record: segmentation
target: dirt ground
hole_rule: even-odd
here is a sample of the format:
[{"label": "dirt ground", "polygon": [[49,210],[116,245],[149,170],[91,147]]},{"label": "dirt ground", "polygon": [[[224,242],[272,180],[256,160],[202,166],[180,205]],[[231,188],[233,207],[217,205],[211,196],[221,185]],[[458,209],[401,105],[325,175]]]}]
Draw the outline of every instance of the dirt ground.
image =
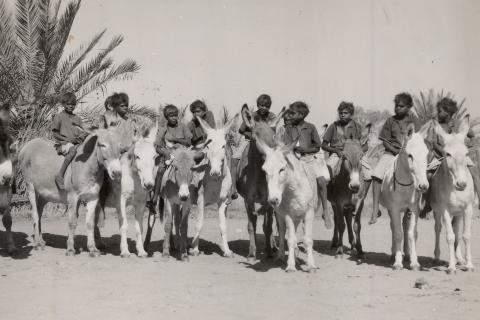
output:
[{"label": "dirt ground", "polygon": [[[311,274],[300,271],[305,254],[300,252],[298,273],[286,274],[283,267],[262,259],[252,264],[247,263],[248,239],[246,218],[228,219],[230,246],[235,253],[234,259],[220,256],[218,222],[214,217],[206,220],[201,245],[204,254],[184,262],[173,259],[165,262],[158,253],[163,235],[160,224],[154,225],[153,248],[157,253],[153,257],[142,259],[134,256],[122,259],[119,255],[118,223],[115,218],[109,218],[102,234],[108,246],[107,253],[99,258],[90,258],[85,251],[73,257],[65,256],[67,222],[65,217],[50,217],[43,222],[44,235],[47,245],[44,251],[32,250],[31,236],[33,229],[30,221],[18,216],[14,221],[15,239],[20,251],[14,258],[7,256],[5,250],[0,251],[0,319],[170,319],[365,319],[452,319],[460,316],[464,319],[477,319],[480,312],[480,271],[472,272],[457,271],[457,275],[446,275],[446,265],[434,266],[432,260],[434,240],[433,220],[420,221],[418,247],[422,271],[416,272],[405,269],[396,272],[390,268],[390,255],[391,237],[388,218],[381,218],[375,226],[363,225],[363,245],[367,254],[364,263],[359,264],[347,255],[342,259],[336,259],[329,248],[330,230],[326,230],[320,220],[315,221],[314,248],[318,272]],[[473,225],[473,253],[475,266],[480,269],[480,223],[476,218]],[[77,246],[86,248],[84,222],[78,227]],[[422,276],[429,284],[428,288],[416,289],[413,284]],[[446,241],[442,234],[442,259],[447,260]],[[4,245],[5,235],[0,231],[0,246]],[[130,223],[129,237],[133,237],[133,224]],[[130,242],[131,252],[135,252],[134,243]],[[263,239],[261,235],[259,248],[263,248]]]}]

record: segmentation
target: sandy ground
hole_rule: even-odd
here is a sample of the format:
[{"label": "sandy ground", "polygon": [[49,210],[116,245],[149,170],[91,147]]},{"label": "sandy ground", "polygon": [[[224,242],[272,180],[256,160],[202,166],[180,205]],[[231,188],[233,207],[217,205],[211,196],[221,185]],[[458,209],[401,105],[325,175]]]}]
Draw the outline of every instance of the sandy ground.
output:
[{"label": "sandy ground", "polygon": [[[67,227],[66,218],[46,218],[43,227],[47,246],[44,251],[32,250],[31,243],[32,226],[29,220],[18,218],[14,221],[15,239],[21,251],[14,258],[7,256],[5,250],[0,251],[0,319],[170,319],[319,319],[452,319],[460,316],[464,319],[477,319],[480,312],[480,271],[472,272],[457,271],[457,275],[446,275],[445,265],[435,266],[432,261],[434,237],[433,220],[419,222],[418,252],[423,269],[417,273],[406,269],[395,271],[390,268],[389,255],[391,240],[388,218],[383,218],[374,226],[364,225],[364,248],[367,252],[366,261],[360,265],[348,256],[336,260],[328,246],[331,235],[317,219],[315,226],[315,258],[319,269],[314,275],[301,271],[291,274],[286,274],[283,267],[261,259],[252,264],[247,263],[248,237],[245,219],[236,218],[228,220],[230,247],[235,253],[235,258],[224,258],[220,255],[217,219],[206,219],[201,245],[204,255],[190,258],[190,262],[181,262],[174,259],[165,262],[157,253],[153,257],[142,259],[135,256],[124,259],[119,257],[117,220],[111,217],[102,231],[108,246],[107,253],[99,258],[90,258],[85,251],[73,257],[64,256]],[[475,219],[472,242],[475,266],[480,269],[480,222]],[[154,228],[153,249],[159,251],[163,234],[158,222]],[[82,222],[78,229],[77,246],[86,248],[85,228]],[[431,287],[422,289],[414,288],[415,279],[424,277]],[[442,259],[447,260],[445,234],[442,238]],[[299,270],[305,257],[305,253],[300,253]],[[5,242],[3,230],[0,234],[0,246]],[[133,225],[130,224],[129,238],[133,236]],[[133,242],[130,242],[131,251],[135,252]]]}]

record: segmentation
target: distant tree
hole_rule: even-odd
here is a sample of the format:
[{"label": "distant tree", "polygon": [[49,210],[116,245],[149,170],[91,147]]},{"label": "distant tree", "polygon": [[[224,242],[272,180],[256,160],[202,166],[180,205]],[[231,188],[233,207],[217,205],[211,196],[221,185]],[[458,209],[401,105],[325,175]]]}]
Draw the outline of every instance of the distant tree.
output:
[{"label": "distant tree", "polygon": [[70,91],[75,92],[79,100],[97,90],[103,90],[109,81],[129,79],[140,68],[134,60],[128,59],[116,66],[109,54],[123,42],[123,36],[115,36],[107,46],[93,53],[106,31],[99,32],[89,41],[81,45],[69,55],[64,55],[64,50],[75,18],[80,8],[81,0],[66,1],[54,0],[0,0],[0,101],[8,101],[16,108],[17,112],[12,119],[11,128],[15,137],[23,142],[37,136],[45,135],[50,121],[55,112],[58,99],[63,93]]},{"label": "distant tree", "polygon": [[363,127],[370,123],[372,126],[376,126],[377,124],[382,123],[391,115],[390,111],[386,110],[370,109],[359,106],[355,106],[354,120],[358,121]]}]

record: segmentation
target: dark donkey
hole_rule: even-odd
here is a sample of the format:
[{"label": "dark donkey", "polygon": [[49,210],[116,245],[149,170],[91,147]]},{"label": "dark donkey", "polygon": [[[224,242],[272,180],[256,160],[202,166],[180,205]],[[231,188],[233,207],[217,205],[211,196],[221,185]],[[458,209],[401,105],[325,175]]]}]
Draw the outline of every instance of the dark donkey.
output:
[{"label": "dark donkey", "polygon": [[7,103],[0,105],[0,215],[2,215],[2,221],[6,231],[6,249],[9,254],[13,254],[16,250],[13,238],[11,231],[12,221],[10,210],[10,205],[12,194],[12,184],[14,173],[11,154],[13,153],[11,149],[12,141],[9,131],[10,105]]},{"label": "dark donkey", "polygon": [[[357,201],[357,195],[362,185],[361,172],[362,166],[361,159],[364,153],[361,142],[357,140],[346,140],[343,148],[344,157],[339,161],[337,169],[331,168],[336,171],[328,189],[328,198],[331,202],[334,213],[334,233],[332,241],[332,248],[336,249],[335,255],[343,255],[343,236],[346,226],[348,231],[349,242],[351,246],[352,254],[361,257],[364,255],[362,248],[360,235],[361,225],[361,214],[353,215]],[[352,224],[353,218],[355,223]]]},{"label": "dark donkey", "polygon": [[[243,153],[240,161],[238,165],[237,189],[239,193],[244,199],[246,209],[248,217],[248,228],[250,244],[247,260],[256,260],[256,246],[257,242],[256,233],[257,215],[255,212],[255,202],[266,208],[264,221],[263,225],[263,229],[265,236],[265,253],[267,258],[273,258],[273,249],[275,245],[272,233],[273,217],[273,209],[268,203],[268,188],[265,173],[261,168],[264,162],[263,157],[256,145],[255,141],[251,141]],[[277,117],[268,123],[255,121],[253,116],[246,104],[242,107],[241,114],[244,122],[252,131],[252,137],[259,136],[267,145],[271,147],[275,146],[274,136],[275,134],[275,128],[281,119],[286,108],[284,108]]]}]

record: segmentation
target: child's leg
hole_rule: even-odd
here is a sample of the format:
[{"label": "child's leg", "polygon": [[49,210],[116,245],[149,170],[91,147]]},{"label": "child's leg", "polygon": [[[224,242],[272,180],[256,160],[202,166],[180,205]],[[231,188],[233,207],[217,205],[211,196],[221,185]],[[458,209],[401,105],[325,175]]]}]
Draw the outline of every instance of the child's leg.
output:
[{"label": "child's leg", "polygon": [[65,190],[64,180],[64,176],[67,169],[70,163],[71,163],[74,158],[76,154],[77,148],[76,146],[72,146],[66,155],[63,162],[61,167],[58,173],[55,177],[55,182],[57,186],[60,190]]},{"label": "child's leg", "polygon": [[368,224],[372,224],[376,223],[377,219],[381,214],[379,210],[379,203],[381,190],[382,180],[379,179],[375,177],[372,177],[372,183],[373,203],[373,209],[371,218]]},{"label": "child's leg", "polygon": [[324,177],[319,177],[315,180],[317,181],[317,191],[318,199],[321,201],[323,210],[323,216],[325,223],[325,225],[327,229],[331,229],[333,225],[333,217],[332,213],[329,209],[328,211],[327,189],[328,182],[327,181]]},{"label": "child's leg", "polygon": [[157,175],[155,180],[153,197],[151,199],[148,204],[149,208],[155,210],[155,206],[158,200],[160,194],[161,188],[162,179],[164,174],[166,170],[166,168],[164,164],[160,164],[158,168]]},{"label": "child's leg", "polygon": [[431,171],[427,171],[427,179],[429,183],[429,187],[427,191],[423,194],[424,202],[424,206],[420,212],[419,214],[419,218],[425,219],[428,213],[432,210],[430,204],[431,181],[432,175],[433,177],[433,172]]}]

